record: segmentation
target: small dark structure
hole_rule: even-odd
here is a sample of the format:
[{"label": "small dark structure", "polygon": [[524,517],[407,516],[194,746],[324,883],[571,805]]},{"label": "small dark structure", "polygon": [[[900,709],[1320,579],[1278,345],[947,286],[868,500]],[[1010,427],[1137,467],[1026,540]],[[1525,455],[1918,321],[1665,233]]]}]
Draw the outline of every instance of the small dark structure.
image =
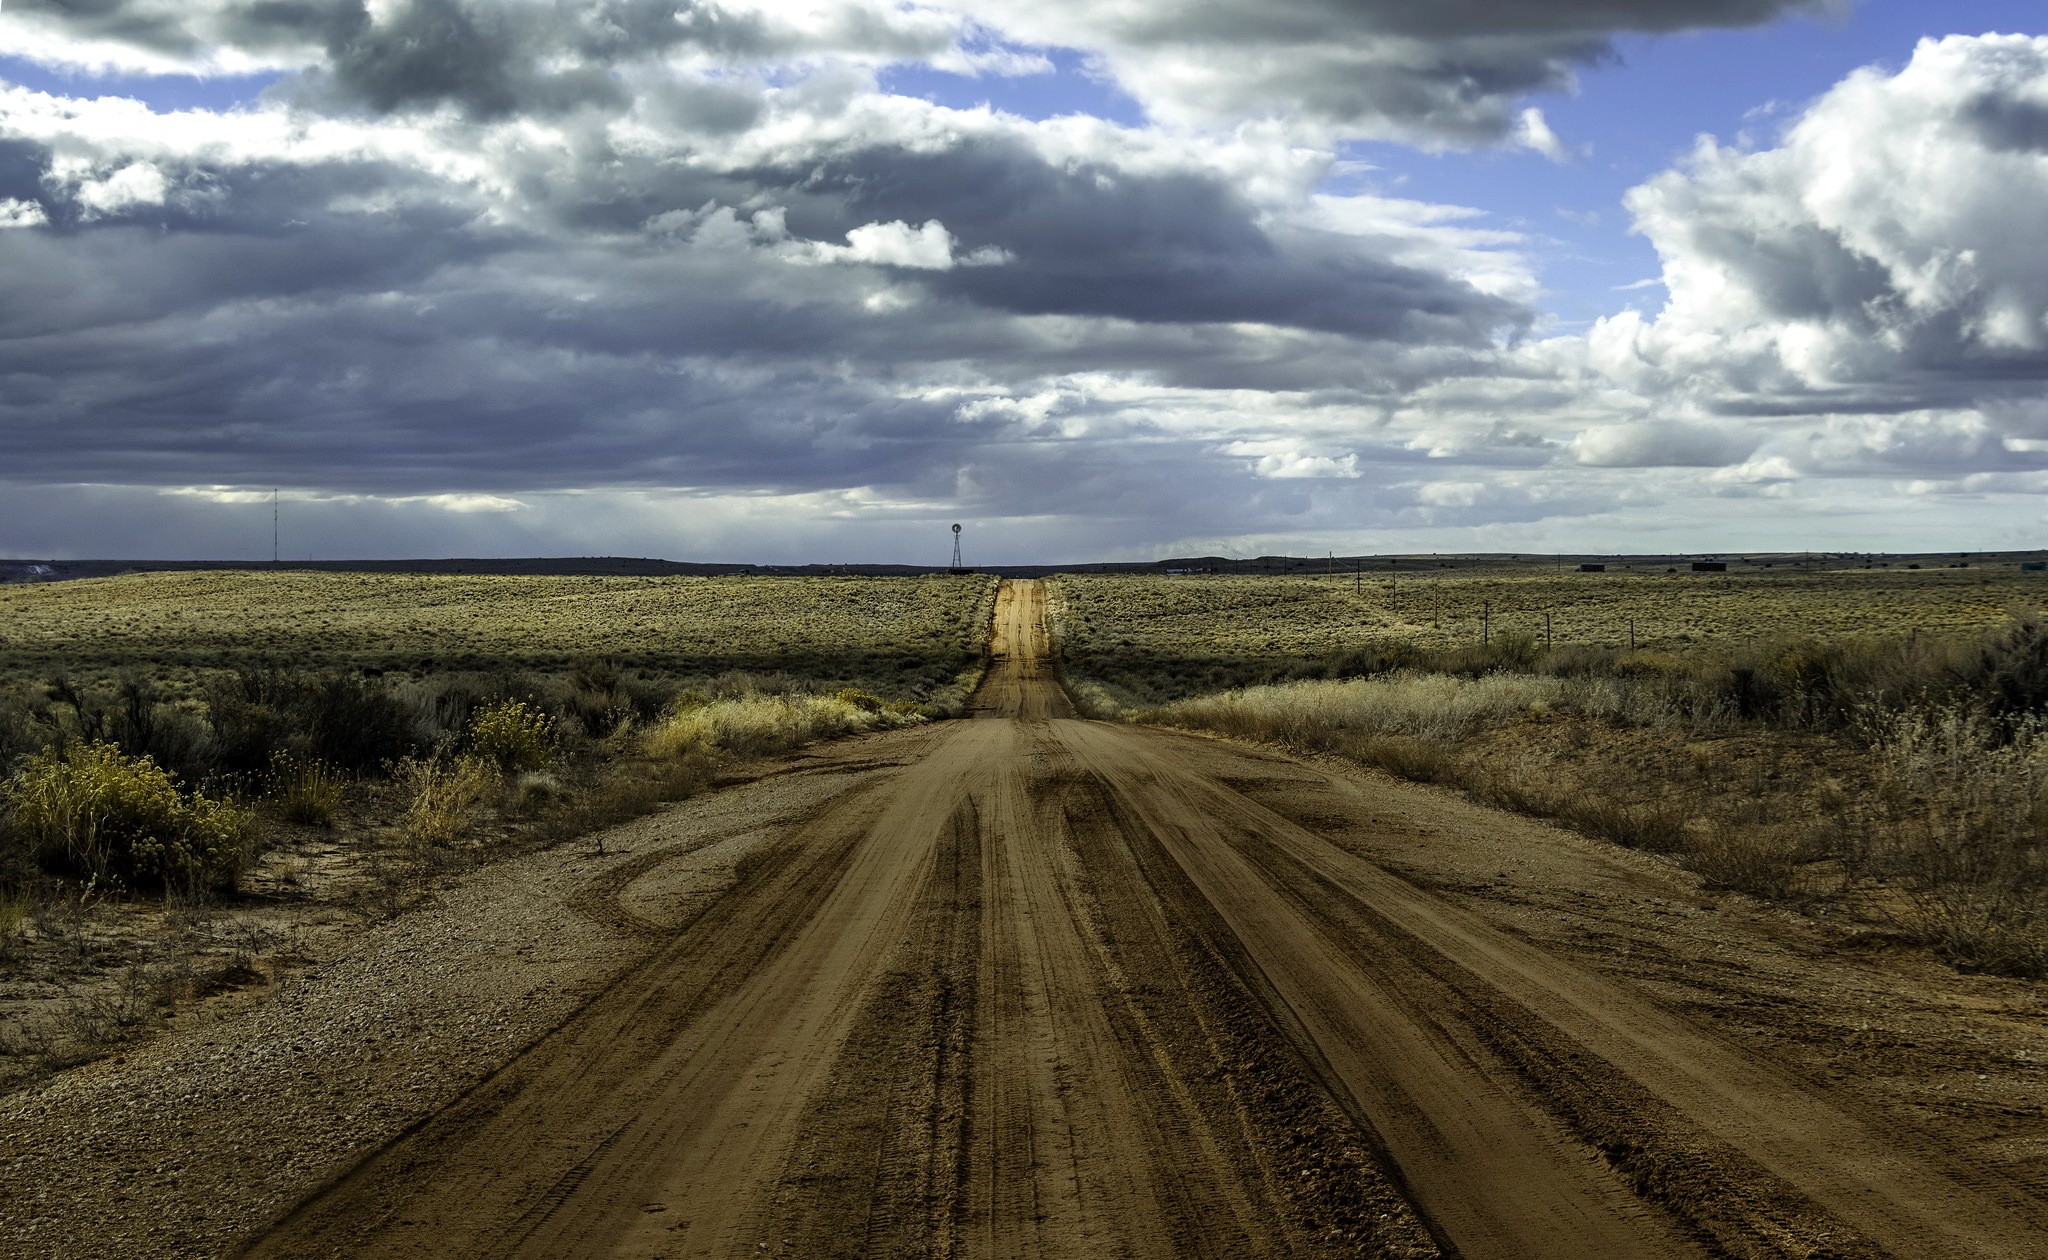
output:
[{"label": "small dark structure", "polygon": [[1690,564],[1692,572],[1724,572],[1728,569],[1725,561],[1695,561]]},{"label": "small dark structure", "polygon": [[1578,572],[1595,573],[1605,572],[1607,566],[1603,563],[1581,563],[1578,567]]},{"label": "small dark structure", "polygon": [[2025,561],[2020,564],[2021,571],[2028,572],[2039,572],[2048,571],[2048,561]]}]

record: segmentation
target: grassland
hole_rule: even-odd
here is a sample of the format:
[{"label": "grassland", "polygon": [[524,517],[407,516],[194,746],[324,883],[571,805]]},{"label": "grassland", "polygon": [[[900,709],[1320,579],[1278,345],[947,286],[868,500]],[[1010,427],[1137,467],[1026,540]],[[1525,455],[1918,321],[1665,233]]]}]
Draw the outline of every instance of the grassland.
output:
[{"label": "grassland", "polygon": [[242,571],[152,573],[65,583],[0,586],[0,677],[19,679],[62,673],[85,684],[139,671],[166,685],[187,684],[203,673],[271,665],[426,676],[454,671],[561,671],[592,659],[681,679],[708,679],[728,671],[783,672],[816,682],[876,687],[896,699],[943,686],[979,659],[988,598],[987,581],[941,577],[863,578],[465,576]]},{"label": "grassland", "polygon": [[1688,655],[1791,640],[1845,641],[1860,638],[1967,633],[2003,621],[2012,608],[2038,607],[2048,595],[2048,575],[2021,572],[2014,566],[1955,568],[1837,568],[1809,572],[1788,566],[1718,574],[1671,572],[1666,565],[1596,573],[1562,572],[1544,565],[1441,568],[1429,561],[1408,561],[1355,576],[1062,576],[1055,587],[1054,621],[1071,676],[1102,686],[1111,701],[1140,707],[1250,683],[1357,673],[1360,654],[1438,654],[1499,644],[1664,651]]},{"label": "grassland", "polygon": [[1961,967],[2048,976],[2048,623],[2040,613],[2048,581],[2014,567],[1582,573],[1531,568],[1407,573],[1355,589],[1351,577],[1064,577],[1056,583],[1052,618],[1069,687],[1089,714],[1202,729],[1352,758],[1618,841],[1671,854],[1714,885],[1830,910],[1927,945]]},{"label": "grassland", "polygon": [[183,1000],[274,979],[316,929],[330,935],[425,897],[449,870],[524,846],[572,839],[697,791],[736,761],[836,736],[933,720],[959,712],[982,672],[995,581],[953,577],[558,577],[174,571],[0,588],[0,1086],[91,1057],[154,1028]]}]

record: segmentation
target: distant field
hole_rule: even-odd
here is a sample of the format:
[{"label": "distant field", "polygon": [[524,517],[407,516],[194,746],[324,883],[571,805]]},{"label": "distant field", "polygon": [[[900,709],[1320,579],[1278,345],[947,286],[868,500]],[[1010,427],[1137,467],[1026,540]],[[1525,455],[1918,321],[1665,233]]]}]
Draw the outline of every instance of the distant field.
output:
[{"label": "distant field", "polygon": [[21,681],[62,673],[83,684],[109,680],[125,671],[140,671],[173,688],[207,672],[270,665],[412,674],[500,670],[558,671],[588,659],[680,677],[712,677],[727,671],[792,672],[811,679],[881,686],[898,695],[945,683],[979,659],[994,580],[946,577],[860,578],[474,576],[241,571],[148,573],[84,581],[0,587],[0,677]]},{"label": "distant field", "polygon": [[1446,569],[1411,561],[1397,569],[1324,577],[1068,575],[1054,581],[1053,619],[1069,673],[1131,688],[1136,700],[1157,701],[1248,681],[1303,663],[1396,643],[1437,650],[1515,636],[1554,644],[1667,649],[1737,645],[1789,638],[1834,638],[1963,632],[2000,621],[2010,608],[2040,608],[2048,595],[2048,574],[2024,573],[2012,564],[1963,568],[1849,568],[1804,572],[1791,567],[1712,574],[1668,571],[1663,564],[1595,574],[1548,567]]}]

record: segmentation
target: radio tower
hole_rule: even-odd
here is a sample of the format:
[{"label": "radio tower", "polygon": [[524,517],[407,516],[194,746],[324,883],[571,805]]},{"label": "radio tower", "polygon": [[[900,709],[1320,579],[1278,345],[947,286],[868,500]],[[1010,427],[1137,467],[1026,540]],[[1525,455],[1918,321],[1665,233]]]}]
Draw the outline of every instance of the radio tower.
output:
[{"label": "radio tower", "polygon": [[956,523],[951,526],[954,538],[951,564],[949,570],[950,574],[960,574],[965,572],[961,554],[961,540],[962,526]]}]

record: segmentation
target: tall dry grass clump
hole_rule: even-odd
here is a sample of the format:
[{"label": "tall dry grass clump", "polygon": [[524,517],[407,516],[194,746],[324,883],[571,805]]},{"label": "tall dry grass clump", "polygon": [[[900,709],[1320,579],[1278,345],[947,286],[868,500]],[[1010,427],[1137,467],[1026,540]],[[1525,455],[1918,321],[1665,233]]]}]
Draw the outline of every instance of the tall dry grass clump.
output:
[{"label": "tall dry grass clump", "polygon": [[448,759],[406,759],[394,765],[393,774],[406,802],[399,829],[408,841],[419,848],[452,847],[475,825],[488,805],[504,791],[503,777],[493,764],[472,754]]},{"label": "tall dry grass clump", "polygon": [[329,825],[344,802],[345,782],[341,773],[323,761],[286,751],[273,754],[268,777],[268,796],[282,818],[290,822],[324,826]]},{"label": "tall dry grass clump", "polygon": [[758,756],[784,751],[823,739],[909,724],[923,720],[914,713],[892,708],[865,694],[848,689],[831,696],[800,693],[740,695],[714,701],[686,692],[642,735],[641,750],[651,758],[670,759],[707,755]]}]

